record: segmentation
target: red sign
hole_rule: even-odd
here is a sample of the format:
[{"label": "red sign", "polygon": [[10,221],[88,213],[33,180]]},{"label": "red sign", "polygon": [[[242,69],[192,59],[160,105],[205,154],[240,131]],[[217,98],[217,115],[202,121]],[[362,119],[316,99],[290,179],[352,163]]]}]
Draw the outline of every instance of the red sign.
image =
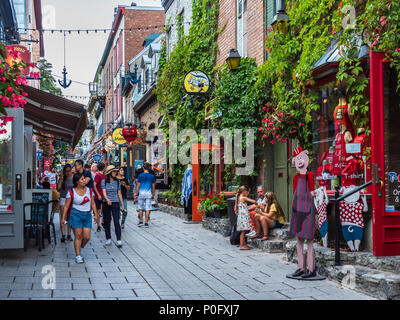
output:
[{"label": "red sign", "polygon": [[[31,54],[29,50],[25,47],[20,45],[10,45],[12,46],[7,46],[12,50],[17,51],[19,54],[17,58],[14,57],[10,54],[7,55],[7,62],[11,67],[14,63],[18,63],[22,61],[26,63],[30,63],[31,61]],[[29,66],[25,69],[21,71],[21,75],[29,75],[30,71]]]},{"label": "red sign", "polygon": [[51,161],[50,159],[44,159],[44,171],[45,173],[50,171],[50,167]]}]

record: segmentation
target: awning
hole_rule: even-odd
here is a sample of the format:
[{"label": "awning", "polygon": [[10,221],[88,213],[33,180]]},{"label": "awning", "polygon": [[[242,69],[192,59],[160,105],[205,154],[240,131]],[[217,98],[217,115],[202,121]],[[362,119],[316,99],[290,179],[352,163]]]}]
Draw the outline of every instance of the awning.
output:
[{"label": "awning", "polygon": [[25,124],[32,125],[35,130],[39,130],[67,140],[72,143],[72,147],[75,147],[87,126],[88,121],[87,116],[87,112],[84,105],[72,101],[32,87],[27,86],[23,88],[28,95],[27,100],[28,103],[24,106],[24,116]]}]

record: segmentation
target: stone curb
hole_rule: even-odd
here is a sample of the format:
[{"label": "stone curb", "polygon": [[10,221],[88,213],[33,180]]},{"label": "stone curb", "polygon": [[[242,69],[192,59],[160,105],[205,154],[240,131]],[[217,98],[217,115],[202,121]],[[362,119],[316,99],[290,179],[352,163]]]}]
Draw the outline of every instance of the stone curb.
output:
[{"label": "stone curb", "polygon": [[[353,286],[352,289],[379,299],[400,300],[400,276],[397,271],[400,266],[399,257],[374,257],[372,253],[366,252],[341,252],[341,266],[335,266],[335,252],[329,248],[314,244],[316,266],[319,273],[331,278],[338,283]],[[285,245],[288,261],[297,263],[297,245],[296,241],[290,241]],[[354,282],[351,281],[351,274],[354,274]],[[345,281],[342,280],[346,277]],[[307,251],[305,246],[305,252]]]}]

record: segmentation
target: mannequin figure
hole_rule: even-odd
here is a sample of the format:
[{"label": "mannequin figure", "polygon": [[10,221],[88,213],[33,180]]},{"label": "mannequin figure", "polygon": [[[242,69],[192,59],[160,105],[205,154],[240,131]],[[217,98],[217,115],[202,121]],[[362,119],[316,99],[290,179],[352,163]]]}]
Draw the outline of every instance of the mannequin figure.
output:
[{"label": "mannequin figure", "polygon": [[188,164],[187,168],[184,173],[183,181],[182,181],[181,202],[180,200],[181,205],[184,205],[184,213],[190,215],[192,214],[192,165]]},{"label": "mannequin figure", "polygon": [[318,220],[320,233],[323,241],[323,246],[326,247],[328,246],[328,229],[327,210],[327,206],[329,202],[328,196],[325,187],[319,187],[315,192],[314,203],[318,213]]},{"label": "mannequin figure", "polygon": [[[360,201],[360,192],[357,192],[340,202],[340,219],[342,226],[342,230],[343,236],[347,243],[351,251],[358,251],[361,240],[363,235],[364,221],[362,212],[368,212],[368,206],[365,194],[362,198],[362,204]],[[353,185],[347,188],[342,188],[344,194],[351,192],[351,191],[357,187]]]},{"label": "mannequin figure", "polygon": [[344,97],[339,98],[339,103],[336,107],[334,111],[335,129],[335,162],[334,166],[335,170],[335,175],[341,176],[342,170],[350,159],[347,158],[352,155],[349,155],[346,151],[346,144],[352,142],[355,135],[353,127],[349,117],[350,108],[346,101]]},{"label": "mannequin figure", "polygon": [[358,156],[362,156],[364,153],[365,148],[366,144],[367,137],[364,128],[358,128],[357,133],[357,135],[354,139],[354,143],[359,143],[361,144],[360,153],[356,155]]},{"label": "mannequin figure", "polygon": [[[294,150],[292,162],[295,166],[298,172],[294,177],[293,181],[294,187],[294,194],[292,210],[292,214],[290,228],[290,236],[292,237],[296,236],[297,240],[297,249],[298,269],[292,274],[289,276],[296,277],[301,277],[302,279],[311,278],[316,276],[314,250],[313,244],[315,225],[315,208],[311,193],[314,189],[314,176],[312,172],[307,169],[309,162],[308,151],[301,148],[302,147],[298,147]],[[304,252],[304,240],[307,240],[307,261]]]},{"label": "mannequin figure", "polygon": [[329,150],[325,159],[326,160],[327,160],[329,164],[333,166],[334,164],[334,159],[335,147],[330,145]]},{"label": "mannequin figure", "polygon": [[332,179],[333,167],[331,164],[329,164],[328,160],[324,160],[323,159],[322,164],[317,170],[317,178],[319,186],[320,187],[325,187],[329,189],[330,187],[330,179]]}]

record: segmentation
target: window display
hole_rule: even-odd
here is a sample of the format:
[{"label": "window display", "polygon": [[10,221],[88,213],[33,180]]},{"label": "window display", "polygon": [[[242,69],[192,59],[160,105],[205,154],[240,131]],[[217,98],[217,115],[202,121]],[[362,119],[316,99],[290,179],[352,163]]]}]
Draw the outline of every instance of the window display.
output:
[{"label": "window display", "polygon": [[320,89],[320,110],[314,113],[313,130],[313,156],[315,160],[312,164],[312,170],[316,173],[317,187],[324,187],[329,191],[333,191],[336,185],[340,185],[346,187],[353,185],[357,186],[365,183],[365,151],[367,143],[367,138],[364,128],[359,128],[356,136],[351,114],[351,107],[339,89],[334,86],[334,83],[331,83]]},{"label": "window display", "polygon": [[3,211],[7,212],[11,211],[12,199],[12,142],[12,131],[11,129],[12,123],[8,122],[5,127],[7,133],[0,135],[0,212]]}]

